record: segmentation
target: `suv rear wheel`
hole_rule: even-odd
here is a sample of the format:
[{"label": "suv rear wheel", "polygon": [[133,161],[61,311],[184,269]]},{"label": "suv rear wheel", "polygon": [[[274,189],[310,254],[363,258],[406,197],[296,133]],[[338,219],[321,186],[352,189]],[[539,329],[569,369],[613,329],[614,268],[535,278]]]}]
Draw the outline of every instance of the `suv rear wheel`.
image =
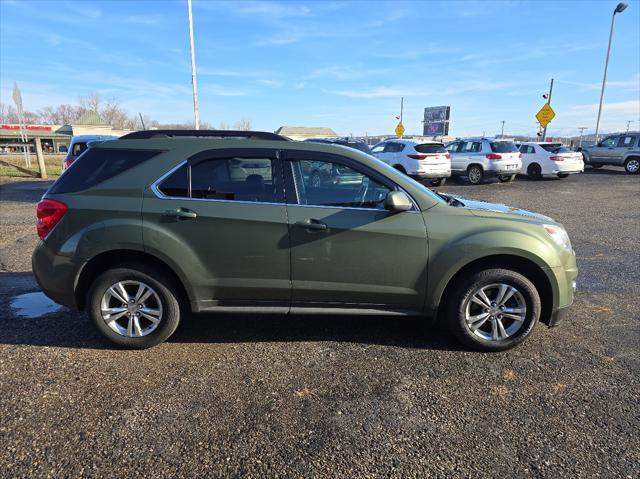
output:
[{"label": "suv rear wheel", "polygon": [[626,160],[624,164],[625,170],[627,173],[632,174],[637,174],[640,170],[640,159],[635,157]]},{"label": "suv rear wheel", "polygon": [[438,179],[434,179],[430,180],[430,184],[435,187],[444,185],[445,184],[446,178],[442,178]]},{"label": "suv rear wheel", "polygon": [[515,180],[516,176],[516,174],[511,174],[513,175],[500,175],[498,176],[498,180],[501,182],[512,182]]},{"label": "suv rear wheel", "polygon": [[448,300],[448,326],[452,333],[463,343],[472,348],[483,351],[499,351],[509,349],[523,342],[532,332],[540,316],[541,304],[539,295],[535,287],[525,276],[512,270],[496,268],[477,272],[455,284]]},{"label": "suv rear wheel", "polygon": [[110,340],[118,345],[133,349],[145,349],[156,345],[164,341],[174,333],[180,321],[180,306],[171,281],[154,268],[139,264],[118,266],[103,273],[93,282],[88,294],[87,303],[89,315],[99,331]]},{"label": "suv rear wheel", "polygon": [[471,165],[467,171],[467,177],[471,184],[477,185],[483,183],[484,173],[482,167],[478,165]]}]

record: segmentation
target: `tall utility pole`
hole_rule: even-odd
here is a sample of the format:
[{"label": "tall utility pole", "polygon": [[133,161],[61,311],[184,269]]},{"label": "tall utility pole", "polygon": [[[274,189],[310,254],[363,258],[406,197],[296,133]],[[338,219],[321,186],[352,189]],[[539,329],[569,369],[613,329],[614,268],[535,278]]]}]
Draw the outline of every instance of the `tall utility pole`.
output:
[{"label": "tall utility pole", "polygon": [[630,126],[630,125],[633,121],[634,120],[629,120],[628,122],[627,120],[627,125],[626,132],[629,132]]},{"label": "tall utility pole", "polygon": [[401,124],[403,121],[403,97],[401,97],[401,104],[400,119]]},{"label": "tall utility pole", "polygon": [[501,132],[501,138],[505,137],[504,136],[504,132],[505,120],[502,120],[501,123],[502,123]]},{"label": "tall utility pole", "polygon": [[602,108],[604,93],[607,77],[607,73],[610,54],[615,22],[616,14],[622,12],[626,9],[628,5],[624,2],[620,2],[614,10],[612,17],[608,46],[605,64],[604,74],[603,79],[600,98],[595,133],[595,141],[597,145],[599,138],[599,130]]},{"label": "tall utility pole", "polygon": [[[550,87],[547,100],[547,105],[548,103],[550,107],[551,102],[552,94],[554,79],[552,78],[550,83]],[[546,127],[545,125],[543,132],[542,141],[546,141],[547,129],[548,124]]]},{"label": "tall utility pole", "polygon": [[579,127],[578,129],[580,132],[580,136],[579,143],[578,147],[581,148],[583,136],[583,132],[588,128],[585,127]]},{"label": "tall utility pole", "polygon": [[192,11],[192,4],[191,0],[187,0],[188,6],[189,28],[190,38],[191,60],[192,79],[193,91],[194,115],[194,125],[196,130],[199,130],[199,115],[197,93],[196,65],[195,63],[194,40],[193,30]]}]

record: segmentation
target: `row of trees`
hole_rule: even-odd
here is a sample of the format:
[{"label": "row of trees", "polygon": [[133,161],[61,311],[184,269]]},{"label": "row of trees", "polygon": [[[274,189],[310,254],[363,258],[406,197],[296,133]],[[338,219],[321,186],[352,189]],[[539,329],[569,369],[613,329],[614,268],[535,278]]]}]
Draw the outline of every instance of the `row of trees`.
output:
[{"label": "row of trees", "polygon": [[[95,112],[107,123],[116,129],[142,129],[143,127],[140,116],[135,114],[131,115],[123,108],[120,101],[114,97],[103,99],[97,92],[79,98],[78,104],[63,104],[55,106],[47,106],[36,112],[24,111],[23,121],[28,124],[72,124],[83,115],[89,112]],[[161,123],[143,114],[142,120],[146,129],[151,127],[169,129],[193,129],[193,124],[188,122],[176,123]],[[0,123],[19,123],[19,118],[16,109],[11,105],[0,102]],[[226,122],[220,122],[218,129],[251,130],[251,120],[242,119],[232,125]],[[200,129],[216,129],[212,124],[205,122],[200,125]]]}]

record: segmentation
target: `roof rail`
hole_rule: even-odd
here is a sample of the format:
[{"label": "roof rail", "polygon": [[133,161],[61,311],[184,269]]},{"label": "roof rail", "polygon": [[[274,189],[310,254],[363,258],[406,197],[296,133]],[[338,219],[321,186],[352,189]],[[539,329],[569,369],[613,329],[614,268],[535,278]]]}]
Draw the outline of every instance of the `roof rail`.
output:
[{"label": "roof rail", "polygon": [[270,132],[231,130],[166,130],[160,129],[158,130],[148,130],[132,132],[121,137],[120,139],[146,139],[168,137],[166,138],[181,137],[198,137],[221,138],[241,138],[267,140],[280,141],[291,141],[287,138]]}]

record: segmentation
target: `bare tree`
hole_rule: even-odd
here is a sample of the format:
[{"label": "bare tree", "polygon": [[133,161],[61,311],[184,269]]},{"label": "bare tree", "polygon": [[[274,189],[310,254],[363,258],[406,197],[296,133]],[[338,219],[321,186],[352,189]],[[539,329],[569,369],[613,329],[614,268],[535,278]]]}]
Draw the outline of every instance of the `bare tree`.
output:
[{"label": "bare tree", "polygon": [[246,131],[248,131],[252,129],[252,123],[250,119],[243,118],[234,124],[234,128],[237,130]]},{"label": "bare tree", "polygon": [[231,128],[230,124],[226,122],[222,121],[219,124],[218,129],[223,130],[230,130]]},{"label": "bare tree", "polygon": [[100,106],[101,104],[101,100],[100,96],[97,92],[93,92],[79,98],[79,102],[80,108],[83,113],[90,111],[97,113],[99,113]]}]

